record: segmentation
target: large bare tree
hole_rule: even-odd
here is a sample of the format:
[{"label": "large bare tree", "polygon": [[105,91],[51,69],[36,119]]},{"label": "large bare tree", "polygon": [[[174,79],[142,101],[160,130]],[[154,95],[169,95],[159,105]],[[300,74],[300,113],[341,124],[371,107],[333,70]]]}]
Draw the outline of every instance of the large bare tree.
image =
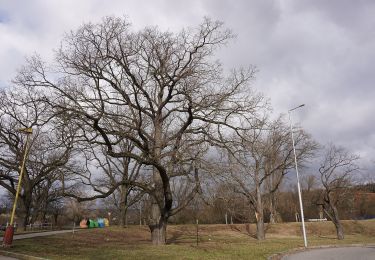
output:
[{"label": "large bare tree", "polygon": [[[232,36],[231,32],[223,27],[222,23],[206,19],[195,29],[185,29],[178,33],[163,32],[156,28],[149,28],[139,31],[132,31],[129,23],[124,19],[108,17],[98,24],[87,24],[65,36],[55,60],[59,63],[50,70],[39,58],[33,57],[16,78],[18,84],[42,88],[49,93],[45,100],[54,108],[57,114],[63,114],[71,123],[80,127],[82,139],[93,144],[105,146],[109,156],[120,158],[130,158],[145,166],[152,168],[152,184],[150,192],[153,201],[149,223],[153,244],[164,244],[166,240],[166,226],[169,218],[187,203],[174,207],[170,178],[179,177],[182,173],[193,174],[197,167],[185,167],[181,173],[182,165],[192,162],[193,156],[185,151],[202,143],[209,142],[213,145],[223,142],[229,132],[238,131],[248,126],[249,119],[253,118],[264,99],[249,88],[249,82],[254,76],[253,68],[237,70],[226,76],[219,62],[213,59],[213,55],[217,49],[227,43]],[[124,140],[130,141],[135,148],[131,151],[122,151],[118,145]],[[188,197],[192,198],[197,189],[192,189]]]},{"label": "large bare tree", "polygon": [[33,127],[33,132],[30,144],[29,154],[22,181],[20,198],[23,204],[23,210],[24,214],[23,223],[24,228],[31,221],[38,217],[37,213],[31,216],[32,211],[36,212],[40,209],[45,209],[49,203],[62,196],[62,191],[57,192],[56,189],[61,186],[60,176],[68,172],[66,166],[71,163],[73,138],[72,129],[64,124],[60,124],[59,120],[53,120],[50,115],[49,110],[45,103],[40,101],[41,93],[32,88],[25,86],[25,88],[10,88],[0,92],[0,185],[14,196],[16,193],[16,187],[19,180],[19,171],[25,148],[25,135],[18,131],[21,128]]},{"label": "large bare tree", "polygon": [[350,153],[342,147],[338,147],[330,143],[326,148],[323,160],[319,168],[321,183],[323,187],[323,191],[321,195],[321,200],[319,204],[323,207],[323,211],[334,224],[337,232],[337,237],[339,240],[344,239],[344,230],[339,216],[338,207],[337,209],[338,204],[343,202],[342,200],[346,198],[345,194],[348,193],[352,183],[353,176],[359,169],[357,162],[360,156]]},{"label": "large bare tree", "polygon": [[[239,139],[235,149],[229,153],[228,166],[226,170],[229,174],[228,179],[235,191],[245,196],[255,213],[257,228],[257,239],[261,240],[265,239],[264,216],[265,202],[266,196],[271,197],[271,202],[276,203],[272,198],[282,182],[283,178],[293,166],[293,150],[288,129],[281,119],[268,123],[267,120],[258,123],[258,127],[246,132],[243,137]],[[316,144],[307,133],[300,129],[296,134],[297,160],[301,162],[308,160],[312,155],[316,148]]]}]

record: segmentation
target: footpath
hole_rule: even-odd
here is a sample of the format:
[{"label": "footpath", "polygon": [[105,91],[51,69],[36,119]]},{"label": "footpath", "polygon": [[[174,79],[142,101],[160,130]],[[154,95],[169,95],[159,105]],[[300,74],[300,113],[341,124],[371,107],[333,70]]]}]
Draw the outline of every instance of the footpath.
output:
[{"label": "footpath", "polygon": [[[72,230],[60,230],[58,231],[51,231],[39,232],[23,234],[14,235],[13,240],[16,240],[29,238],[38,237],[54,235],[64,233],[72,233]],[[1,243],[3,241],[3,237],[1,237],[0,240]],[[75,232],[77,231],[76,229]]]},{"label": "footpath", "polygon": [[[14,235],[13,240],[25,239],[30,238],[46,236],[55,235],[65,233],[71,233],[74,231],[70,230],[61,230],[57,231],[51,231],[39,232],[23,234]],[[2,252],[0,250],[0,260],[9,260],[28,259],[41,259],[43,258],[32,257],[25,255],[18,254],[14,253]],[[3,237],[0,238],[0,243],[2,243],[3,239]],[[2,254],[7,254],[7,256],[1,255]],[[76,229],[75,232],[77,231]]]}]

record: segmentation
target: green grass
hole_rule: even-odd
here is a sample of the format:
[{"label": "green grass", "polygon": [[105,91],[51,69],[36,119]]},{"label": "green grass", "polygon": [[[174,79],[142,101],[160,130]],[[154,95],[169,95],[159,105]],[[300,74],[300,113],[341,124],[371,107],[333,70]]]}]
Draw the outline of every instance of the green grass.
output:
[{"label": "green grass", "polygon": [[[200,243],[196,247],[195,225],[168,226],[168,245],[162,246],[152,246],[149,240],[148,228],[135,226],[124,229],[114,227],[103,229],[84,230],[77,232],[74,236],[70,234],[21,240],[14,241],[14,246],[6,251],[42,257],[50,259],[158,259],[264,259],[273,254],[296,248],[303,247],[303,240],[299,234],[299,224],[293,223],[272,225],[268,230],[266,241],[258,241],[252,237],[255,226],[235,225],[231,226],[219,225],[200,225]],[[375,220],[365,222],[347,222],[347,234],[344,240],[338,241],[332,232],[331,223],[308,223],[308,236],[309,246],[356,244],[375,244]]]}]

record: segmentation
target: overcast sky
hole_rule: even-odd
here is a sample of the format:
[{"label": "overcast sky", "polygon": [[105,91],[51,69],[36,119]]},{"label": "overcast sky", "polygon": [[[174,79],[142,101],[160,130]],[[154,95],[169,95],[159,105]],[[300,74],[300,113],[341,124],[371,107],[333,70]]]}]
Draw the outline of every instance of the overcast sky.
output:
[{"label": "overcast sky", "polygon": [[176,31],[184,27],[198,25],[204,16],[223,21],[238,37],[217,54],[226,68],[251,65],[256,65],[259,71],[253,86],[270,98],[275,113],[285,113],[288,109],[305,102],[306,106],[293,114],[294,120],[314,136],[322,144],[330,142],[343,146],[362,157],[362,167],[369,169],[374,167],[375,137],[375,118],[374,114],[375,84],[375,0],[351,0],[252,0],[200,0],[153,0],[147,1],[110,0],[0,0],[0,87],[6,87],[20,65],[24,64],[24,58],[37,52],[46,60],[51,58],[65,32],[76,28],[85,22],[99,22],[104,15],[126,16],[132,23],[135,30],[150,25],[156,25],[165,30]]}]

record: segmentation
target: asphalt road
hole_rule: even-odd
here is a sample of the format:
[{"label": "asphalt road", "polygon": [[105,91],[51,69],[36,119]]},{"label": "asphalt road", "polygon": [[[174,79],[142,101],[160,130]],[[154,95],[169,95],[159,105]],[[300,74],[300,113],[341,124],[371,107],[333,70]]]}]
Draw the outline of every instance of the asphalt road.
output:
[{"label": "asphalt road", "polygon": [[15,258],[8,257],[6,256],[1,256],[0,254],[0,260],[18,260]]},{"label": "asphalt road", "polygon": [[375,260],[375,247],[369,247],[351,247],[335,248],[313,249],[282,257],[282,260],[318,260],[316,259],[323,260]]}]

